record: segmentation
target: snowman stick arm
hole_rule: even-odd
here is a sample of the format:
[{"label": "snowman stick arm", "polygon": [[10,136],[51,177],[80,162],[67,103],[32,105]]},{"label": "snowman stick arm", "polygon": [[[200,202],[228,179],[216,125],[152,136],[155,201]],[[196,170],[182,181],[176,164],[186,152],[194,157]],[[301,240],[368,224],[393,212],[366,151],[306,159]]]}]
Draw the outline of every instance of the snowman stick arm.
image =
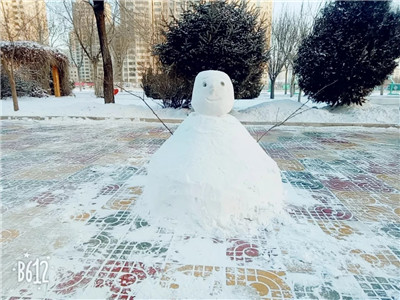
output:
[{"label": "snowman stick arm", "polygon": [[[288,120],[312,108],[310,108],[300,111],[311,99],[310,97],[306,102],[305,102],[293,112],[286,118],[282,121],[278,123],[275,124],[260,136],[257,140],[258,143],[269,131],[270,131],[276,127],[280,126],[286,122]],[[331,84],[326,85],[319,90],[314,96],[314,97],[317,95],[326,88],[332,85],[338,81],[339,80],[336,80],[330,83]]]},{"label": "snowman stick arm", "polygon": [[142,100],[145,104],[152,112],[163,125],[170,133],[172,136],[173,134],[173,133],[170,129],[159,117],[155,112],[148,104],[144,99],[144,97],[141,97],[132,93],[121,86],[119,85],[115,85],[118,87],[122,90],[133,96],[138,98]]}]

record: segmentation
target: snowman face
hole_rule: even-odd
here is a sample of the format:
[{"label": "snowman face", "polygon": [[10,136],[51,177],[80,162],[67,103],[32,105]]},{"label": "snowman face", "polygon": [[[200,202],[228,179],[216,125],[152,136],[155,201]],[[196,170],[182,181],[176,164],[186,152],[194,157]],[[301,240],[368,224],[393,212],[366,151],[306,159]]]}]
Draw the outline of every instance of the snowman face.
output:
[{"label": "snowman face", "polygon": [[229,77],[226,73],[219,71],[201,71],[196,77],[193,90],[191,105],[197,113],[212,116],[220,116],[229,113],[233,106],[234,98],[234,92],[232,83]]}]

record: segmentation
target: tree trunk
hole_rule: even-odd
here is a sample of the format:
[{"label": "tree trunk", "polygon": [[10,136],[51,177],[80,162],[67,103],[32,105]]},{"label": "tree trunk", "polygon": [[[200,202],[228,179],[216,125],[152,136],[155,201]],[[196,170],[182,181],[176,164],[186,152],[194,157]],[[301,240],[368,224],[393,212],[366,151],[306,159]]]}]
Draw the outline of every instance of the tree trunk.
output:
[{"label": "tree trunk", "polygon": [[287,95],[287,89],[288,77],[287,79],[288,75],[288,68],[286,68],[285,73],[285,79],[284,90],[284,94]]},{"label": "tree trunk", "polygon": [[272,79],[271,80],[271,86],[270,95],[270,99],[274,99],[275,83],[276,78]]},{"label": "tree trunk", "polygon": [[93,1],[93,8],[96,20],[102,56],[103,62],[103,71],[104,75],[103,86],[104,97],[105,103],[115,103],[114,96],[114,91],[113,72],[111,55],[110,54],[107,43],[107,39],[105,22],[104,5],[104,1]]},{"label": "tree trunk", "polygon": [[295,92],[295,74],[293,69],[292,72],[290,87],[290,97],[293,97]]},{"label": "tree trunk", "polygon": [[82,91],[82,82],[80,72],[80,68],[82,67],[77,67],[78,72],[78,76],[79,90]]},{"label": "tree trunk", "polygon": [[98,61],[96,60],[92,60],[93,74],[94,84],[94,88],[95,96],[98,97],[102,97],[103,95],[98,76]]},{"label": "tree trunk", "polygon": [[301,102],[301,96],[302,90],[299,86],[298,102]]},{"label": "tree trunk", "polygon": [[19,110],[18,100],[17,96],[16,85],[14,77],[13,67],[13,63],[11,60],[9,64],[3,59],[1,59],[1,62],[8,76],[9,81],[12,95],[14,112]]},{"label": "tree trunk", "polygon": [[115,80],[121,87],[123,84],[123,61],[120,59],[115,59],[116,65],[116,80]]},{"label": "tree trunk", "polygon": [[380,95],[383,95],[384,91],[384,85],[383,83],[380,87]]}]

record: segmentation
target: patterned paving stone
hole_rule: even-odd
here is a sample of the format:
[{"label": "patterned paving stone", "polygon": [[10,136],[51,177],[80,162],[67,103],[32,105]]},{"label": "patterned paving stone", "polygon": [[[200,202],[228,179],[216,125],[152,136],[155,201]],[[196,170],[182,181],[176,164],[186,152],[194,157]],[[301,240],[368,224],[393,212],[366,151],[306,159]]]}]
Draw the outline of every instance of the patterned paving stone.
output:
[{"label": "patterned paving stone", "polygon": [[297,188],[299,188],[309,190],[318,190],[323,188],[324,187],[322,183],[310,173],[309,172],[305,172],[283,171],[282,173],[289,182],[290,183]]},{"label": "patterned paving stone", "polygon": [[228,286],[233,285],[249,285],[254,288],[257,292],[259,296],[264,297],[271,299],[289,299],[293,298],[292,293],[290,288],[285,281],[285,272],[281,271],[267,271],[251,269],[237,268],[226,268],[226,276],[227,280],[226,283]]},{"label": "patterned paving stone", "polygon": [[357,275],[353,277],[358,281],[364,292],[368,297],[368,299],[375,299],[384,300],[395,299],[390,296],[392,291],[400,291],[400,279],[379,277]]},{"label": "patterned paving stone", "polygon": [[336,221],[345,220],[356,220],[356,219],[351,212],[347,210],[344,206],[334,208],[330,207],[318,206],[308,208],[300,207],[296,207],[292,206],[294,207],[289,207],[289,214],[294,218],[299,218],[304,217],[311,220],[338,220]]},{"label": "patterned paving stone", "polygon": [[[159,294],[152,294],[156,298],[180,298],[180,291],[189,290],[200,282],[210,297],[224,298],[224,291],[236,291],[239,298],[285,299],[366,299],[393,300],[400,296],[400,248],[397,242],[400,237],[400,158],[398,146],[398,130],[351,128],[307,128],[281,127],[270,132],[262,138],[260,145],[281,167],[283,181],[291,186],[296,193],[309,196],[313,203],[285,207],[294,225],[307,225],[311,232],[299,232],[292,242],[310,243],[307,234],[319,233],[327,237],[340,251],[315,244],[316,252],[302,253],[273,234],[288,232],[291,228],[280,228],[278,223],[264,230],[258,236],[234,237],[223,240],[192,236],[181,236],[162,228],[153,229],[148,221],[137,216],[134,211],[136,202],[143,190],[143,177],[147,175],[146,165],[151,155],[170,137],[163,127],[155,124],[97,122],[93,123],[65,123],[14,121],[4,121],[0,130],[2,143],[1,172],[1,209],[3,221],[1,232],[3,286],[2,297],[6,299],[35,298],[87,298],[130,299],[145,295],[148,279]],[[34,262],[36,258],[49,264],[49,283],[39,285],[27,280],[18,281],[18,262]],[[268,127],[248,125],[249,132],[256,138],[260,137]],[[333,271],[332,260],[339,260]],[[316,260],[318,255],[327,261]],[[188,249],[188,245],[198,245]]]}]

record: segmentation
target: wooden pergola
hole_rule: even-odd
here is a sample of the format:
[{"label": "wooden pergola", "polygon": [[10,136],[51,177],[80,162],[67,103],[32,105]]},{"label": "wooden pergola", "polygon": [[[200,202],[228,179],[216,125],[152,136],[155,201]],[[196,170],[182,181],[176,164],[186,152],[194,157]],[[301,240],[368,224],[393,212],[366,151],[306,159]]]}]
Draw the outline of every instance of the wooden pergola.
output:
[{"label": "wooden pergola", "polygon": [[[67,95],[72,91],[69,83],[68,60],[67,56],[57,49],[41,45],[31,41],[17,41],[13,42],[5,41],[0,41],[1,64],[10,80],[10,85],[15,84],[14,75],[15,71],[22,67],[29,70],[33,74],[37,73],[37,77],[42,80],[43,83],[48,85],[49,79],[53,79],[54,93],[56,97]],[[44,89],[49,89],[49,86],[43,86]],[[51,70],[52,78],[48,78]]]}]

